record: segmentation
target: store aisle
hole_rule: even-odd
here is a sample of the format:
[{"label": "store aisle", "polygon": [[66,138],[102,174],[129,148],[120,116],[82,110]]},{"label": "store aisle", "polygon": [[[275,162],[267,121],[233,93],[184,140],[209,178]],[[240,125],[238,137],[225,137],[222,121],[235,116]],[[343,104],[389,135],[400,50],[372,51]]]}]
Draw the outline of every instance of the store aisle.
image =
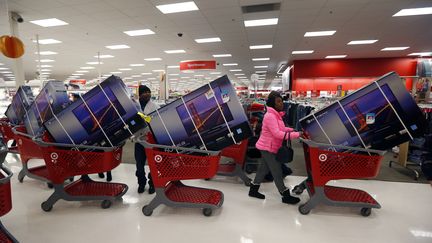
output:
[{"label": "store aisle", "polygon": [[[133,164],[123,164],[113,171],[114,181],[127,183],[130,187],[122,202],[118,202],[108,209],[101,209],[98,202],[71,202],[59,201],[49,213],[41,211],[40,204],[51,194],[46,185],[26,177],[22,185],[16,178],[21,165],[9,155],[6,164],[14,173],[12,180],[13,210],[1,219],[3,223],[20,242],[44,243],[71,242],[177,242],[218,242],[260,243],[275,242],[370,242],[402,242],[419,243],[432,241],[432,186],[425,184],[388,182],[369,180],[346,180],[335,184],[363,189],[372,194],[382,204],[382,209],[374,210],[369,218],[362,217],[357,209],[318,207],[306,216],[299,213],[296,206],[282,204],[274,185],[269,183],[263,184],[261,191],[267,196],[266,200],[251,199],[247,196],[248,188],[241,183],[230,178],[218,177],[210,181],[200,180],[188,181],[193,185],[219,189],[225,193],[225,202],[220,210],[215,210],[212,217],[204,217],[199,209],[189,209],[169,208],[162,205],[154,211],[152,217],[145,217],[141,212],[142,206],[150,201],[153,196],[146,193],[138,194]],[[305,178],[296,176],[286,179],[286,184],[293,186]],[[308,198],[305,192],[301,197],[304,203]]]}]

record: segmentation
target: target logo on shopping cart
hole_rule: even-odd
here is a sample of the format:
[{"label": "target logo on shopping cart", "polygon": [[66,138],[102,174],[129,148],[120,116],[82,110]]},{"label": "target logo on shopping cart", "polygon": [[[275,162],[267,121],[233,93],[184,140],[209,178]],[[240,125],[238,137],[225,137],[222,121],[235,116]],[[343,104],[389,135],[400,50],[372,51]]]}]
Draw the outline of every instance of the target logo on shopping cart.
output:
[{"label": "target logo on shopping cart", "polygon": [[54,152],[50,154],[50,156],[52,163],[55,163],[53,164],[57,163],[57,161],[58,157],[59,157],[57,153]]},{"label": "target logo on shopping cart", "polygon": [[161,155],[155,155],[154,158],[155,162],[158,163],[162,162],[162,158],[163,159]]},{"label": "target logo on shopping cart", "polygon": [[325,162],[327,159],[327,155],[325,154],[320,154],[318,158],[321,162]]}]

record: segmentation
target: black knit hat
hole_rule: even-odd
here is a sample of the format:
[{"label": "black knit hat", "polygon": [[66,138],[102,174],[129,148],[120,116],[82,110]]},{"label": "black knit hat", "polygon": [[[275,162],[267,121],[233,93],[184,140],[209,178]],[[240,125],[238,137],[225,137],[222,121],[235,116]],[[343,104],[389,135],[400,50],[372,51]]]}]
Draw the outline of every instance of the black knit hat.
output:
[{"label": "black knit hat", "polygon": [[149,92],[151,93],[150,87],[149,89],[146,85],[139,85],[139,89],[138,91],[139,95],[140,95],[145,92]]}]

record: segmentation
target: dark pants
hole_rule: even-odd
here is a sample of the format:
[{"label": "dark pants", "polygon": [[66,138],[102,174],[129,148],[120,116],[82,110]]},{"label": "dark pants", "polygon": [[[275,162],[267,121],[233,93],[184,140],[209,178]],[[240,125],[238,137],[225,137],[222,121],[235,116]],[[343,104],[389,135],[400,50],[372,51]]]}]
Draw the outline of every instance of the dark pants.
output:
[{"label": "dark pants", "polygon": [[[136,167],[136,171],[135,175],[136,175],[138,180],[138,184],[141,186],[145,186],[147,181],[147,180],[144,167],[146,162],[146,156],[144,148],[141,144],[137,143],[135,143],[135,153]],[[149,185],[151,185],[151,176],[150,172],[148,173]]]}]

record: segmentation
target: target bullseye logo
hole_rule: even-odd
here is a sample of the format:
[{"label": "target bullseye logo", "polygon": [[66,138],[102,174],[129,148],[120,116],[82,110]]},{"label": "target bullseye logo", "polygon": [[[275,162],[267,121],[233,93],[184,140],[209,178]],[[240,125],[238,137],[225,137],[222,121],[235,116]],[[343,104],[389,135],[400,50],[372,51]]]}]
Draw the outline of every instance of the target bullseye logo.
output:
[{"label": "target bullseye logo", "polygon": [[154,158],[155,162],[159,163],[162,162],[162,156],[160,155],[156,155]]},{"label": "target bullseye logo", "polygon": [[323,162],[327,160],[327,155],[325,154],[320,154],[318,158],[321,162]]},{"label": "target bullseye logo", "polygon": [[50,154],[51,159],[53,164],[57,163],[58,155],[58,154],[54,152]]}]

